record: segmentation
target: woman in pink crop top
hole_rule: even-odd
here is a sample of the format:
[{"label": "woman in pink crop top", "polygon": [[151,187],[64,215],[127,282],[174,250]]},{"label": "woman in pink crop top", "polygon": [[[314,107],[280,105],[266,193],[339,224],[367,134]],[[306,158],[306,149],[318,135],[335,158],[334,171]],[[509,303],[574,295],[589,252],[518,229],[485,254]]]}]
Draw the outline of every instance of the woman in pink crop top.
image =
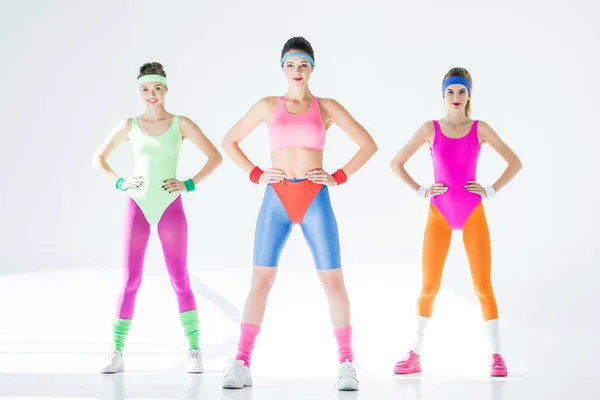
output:
[{"label": "woman in pink crop top", "polygon": [[[414,344],[406,357],[395,365],[394,372],[398,374],[421,372],[421,366],[419,356],[426,327],[433,311],[433,304],[441,283],[443,269],[453,230],[461,230],[470,266],[473,284],[481,305],[482,314],[488,334],[492,363],[491,376],[504,376],[508,374],[504,360],[500,355],[498,311],[491,281],[491,256],[489,232],[481,199],[490,197],[509,183],[521,168],[521,162],[512,150],[504,143],[490,126],[484,122],[470,119],[471,88],[472,82],[470,74],[463,68],[453,68],[445,76],[442,86],[446,115],[442,120],[426,122],[401,149],[392,162],[393,171],[423,198],[430,200],[428,220],[425,230],[422,256],[423,282],[417,308],[418,312]],[[509,164],[501,177],[492,185],[484,188],[476,181],[476,170],[481,144],[488,143]],[[433,164],[435,183],[427,189],[420,186],[406,172],[404,165],[425,142],[430,146]]]},{"label": "woman in pink crop top", "polygon": [[[252,283],[245,306],[237,357],[232,363],[223,381],[223,388],[234,389],[252,385],[252,380],[249,369],[252,350],[263,319],[268,295],[275,278],[280,255],[294,225],[300,225],[315,262],[319,277],[328,298],[334,332],[338,345],[340,366],[337,383],[338,390],[358,390],[358,382],[354,371],[351,341],[350,307],[342,273],[338,229],[329,198],[328,187],[342,184],[371,158],[377,149],[375,142],[363,127],[335,100],[315,97],[308,88],[308,82],[315,65],[313,49],[308,41],[296,36],[286,42],[281,55],[281,66],[289,85],[287,93],[283,96],[262,98],[227,133],[222,142],[225,151],[249,176],[252,182],[266,185],[266,191],[256,224]],[[327,129],[333,124],[337,125],[360,147],[355,156],[342,168],[331,174],[323,170],[323,153]],[[268,127],[272,166],[265,171],[254,165],[240,149],[239,143],[261,123],[265,123]],[[289,343],[288,352],[299,351],[299,343]]]}]

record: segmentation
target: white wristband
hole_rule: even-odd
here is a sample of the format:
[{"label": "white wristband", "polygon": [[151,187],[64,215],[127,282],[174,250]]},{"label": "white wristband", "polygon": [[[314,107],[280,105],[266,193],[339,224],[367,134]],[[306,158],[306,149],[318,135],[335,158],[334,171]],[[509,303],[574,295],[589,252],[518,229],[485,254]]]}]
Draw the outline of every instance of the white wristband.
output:
[{"label": "white wristband", "polygon": [[486,196],[487,198],[491,198],[495,196],[496,195],[496,191],[492,184],[489,186],[485,188]]},{"label": "white wristband", "polygon": [[426,197],[427,188],[425,188],[421,186],[418,190],[417,193],[418,196],[424,198]]}]

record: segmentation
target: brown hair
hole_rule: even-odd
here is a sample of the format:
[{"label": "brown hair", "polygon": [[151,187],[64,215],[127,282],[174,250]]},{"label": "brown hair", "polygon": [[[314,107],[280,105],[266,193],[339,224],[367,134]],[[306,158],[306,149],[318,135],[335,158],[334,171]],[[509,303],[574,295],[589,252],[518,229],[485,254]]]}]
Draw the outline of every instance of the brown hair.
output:
[{"label": "brown hair", "polygon": [[291,50],[297,50],[305,53],[309,55],[314,61],[315,59],[314,51],[311,44],[303,37],[297,36],[299,37],[292,37],[285,43],[281,53],[281,59],[287,53]]},{"label": "brown hair", "polygon": [[163,67],[161,63],[155,62],[149,62],[151,63],[146,63],[140,67],[139,74],[137,78],[139,79],[140,77],[148,75],[159,75],[165,77],[166,77],[166,74]]},{"label": "brown hair", "polygon": [[[470,83],[469,97],[471,97],[473,85],[471,74],[465,68],[459,67],[454,67],[448,71],[443,80],[456,76],[464,78]],[[465,109],[465,113],[467,117],[470,117],[471,111],[471,102],[470,98],[467,102]]]}]

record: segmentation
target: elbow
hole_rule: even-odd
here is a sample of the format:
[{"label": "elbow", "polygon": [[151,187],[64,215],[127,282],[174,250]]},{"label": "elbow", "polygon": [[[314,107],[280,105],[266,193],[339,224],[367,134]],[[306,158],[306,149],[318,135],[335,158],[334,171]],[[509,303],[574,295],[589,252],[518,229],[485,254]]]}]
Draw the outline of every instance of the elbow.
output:
[{"label": "elbow", "polygon": [[378,150],[378,147],[375,141],[371,139],[371,140],[361,145],[360,146],[361,151],[369,155],[369,158],[373,156]]},{"label": "elbow", "polygon": [[102,161],[101,157],[96,154],[94,154],[91,158],[91,160],[90,160],[93,167],[98,168],[102,165]]},{"label": "elbow", "polygon": [[513,164],[513,168],[515,172],[516,173],[517,173],[522,170],[523,166],[522,161],[517,157],[512,164]]},{"label": "elbow", "polygon": [[233,144],[234,143],[230,140],[226,138],[225,138],[221,140],[221,148],[227,152],[231,147]]},{"label": "elbow", "polygon": [[404,162],[403,162],[396,160],[392,160],[390,163],[390,167],[393,173],[398,176],[402,176],[402,175],[404,171]]},{"label": "elbow", "polygon": [[220,152],[217,151],[211,158],[212,162],[217,166],[219,166],[221,165],[223,161],[223,157]]},{"label": "elbow", "polygon": [[230,156],[235,153],[237,147],[238,148],[238,142],[230,140],[231,139],[223,139],[221,142],[221,147],[224,151],[224,152]]},{"label": "elbow", "polygon": [[379,149],[378,148],[378,147],[377,143],[374,141],[372,141],[371,148],[371,152],[373,156]]},{"label": "elbow", "polygon": [[224,139],[224,140],[221,141],[221,147],[224,152],[229,155],[231,155],[233,149],[234,143],[229,140]]}]

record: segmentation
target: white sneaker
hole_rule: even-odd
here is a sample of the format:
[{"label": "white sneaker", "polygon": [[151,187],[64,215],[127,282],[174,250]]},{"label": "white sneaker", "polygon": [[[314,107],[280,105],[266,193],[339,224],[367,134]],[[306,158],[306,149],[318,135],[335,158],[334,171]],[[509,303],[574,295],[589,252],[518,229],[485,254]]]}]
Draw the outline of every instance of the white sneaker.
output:
[{"label": "white sneaker", "polygon": [[231,360],[228,371],[226,375],[223,380],[222,387],[225,389],[243,389],[241,388],[252,386],[252,378],[250,373],[250,369],[246,366],[243,360]]},{"label": "white sneaker", "polygon": [[202,353],[198,350],[189,350],[188,355],[188,359],[186,367],[186,373],[194,373],[196,374],[203,373],[203,362]]},{"label": "white sneaker", "polygon": [[359,386],[354,366],[347,360],[340,365],[337,381],[336,385],[338,390],[343,391],[358,391]]},{"label": "white sneaker", "polygon": [[124,360],[122,355],[119,351],[115,349],[110,352],[108,356],[108,360],[106,365],[101,369],[101,373],[105,374],[109,374],[116,373],[124,371]]}]

